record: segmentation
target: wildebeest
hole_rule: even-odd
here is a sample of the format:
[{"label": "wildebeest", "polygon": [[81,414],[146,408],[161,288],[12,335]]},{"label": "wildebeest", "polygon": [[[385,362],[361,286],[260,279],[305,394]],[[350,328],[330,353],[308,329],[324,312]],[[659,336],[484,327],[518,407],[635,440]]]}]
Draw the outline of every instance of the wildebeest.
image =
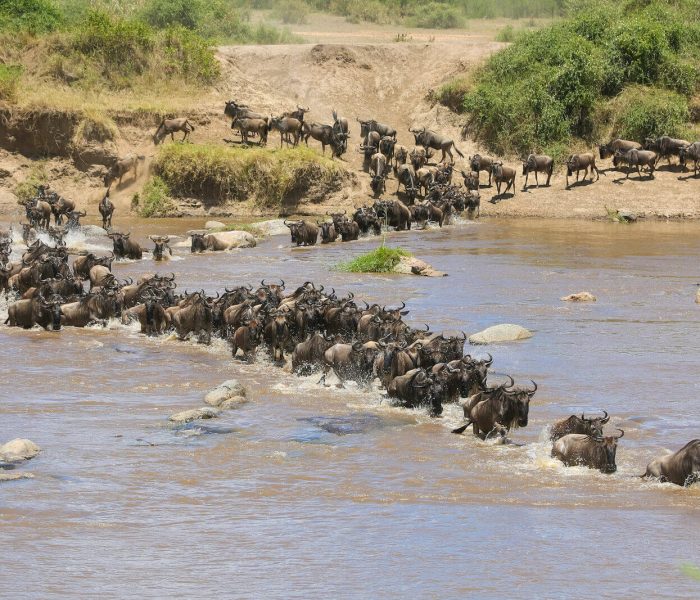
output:
[{"label": "wildebeest", "polygon": [[654,178],[654,172],[657,161],[657,156],[655,152],[648,150],[631,149],[625,152],[620,151],[616,151],[615,156],[618,163],[624,163],[628,165],[626,176],[627,180],[632,169],[636,167],[639,179],[641,174],[640,166],[648,166],[650,177]]},{"label": "wildebeest", "polygon": [[112,165],[107,173],[104,177],[104,184],[108,189],[114,181],[118,179],[117,186],[121,185],[123,177],[132,170],[134,175],[133,179],[136,180],[138,177],[138,163],[145,161],[145,156],[131,154],[126,157],[117,159]]},{"label": "wildebeest", "polygon": [[335,109],[333,109],[332,114],[334,122],[333,125],[333,131],[342,144],[342,152],[347,151],[347,140],[350,136],[349,131],[349,124],[347,118],[338,115]]},{"label": "wildebeest", "polygon": [[241,360],[250,360],[261,341],[262,326],[262,322],[255,318],[236,328],[231,338],[232,355],[235,359],[239,348],[242,353]]},{"label": "wildebeest", "polygon": [[118,315],[120,311],[120,308],[116,292],[103,287],[99,293],[92,293],[80,299],[79,301],[61,305],[61,321],[64,326],[83,327],[95,322],[103,322]]},{"label": "wildebeest", "polygon": [[361,130],[360,137],[366,137],[371,132],[376,132],[381,137],[389,136],[395,139],[397,134],[395,129],[387,125],[378,122],[372,119],[363,121],[358,118],[357,120],[361,126]]},{"label": "wildebeest", "polygon": [[193,232],[190,233],[191,241],[191,253],[199,253],[207,251],[225,251],[236,248],[241,248],[254,247],[256,244],[255,238],[251,235],[245,233],[243,241],[241,238],[241,232],[235,231],[223,231],[208,234]]},{"label": "wildebeest", "polygon": [[113,213],[115,208],[109,197],[109,191],[108,189],[104,196],[100,202],[98,209],[102,217],[102,228],[106,230],[111,229],[111,225]]},{"label": "wildebeest", "polygon": [[294,373],[307,375],[320,367],[323,360],[324,353],[336,342],[333,339],[325,336],[319,332],[315,332],[304,341],[296,345],[292,355],[292,370]]},{"label": "wildebeest", "polygon": [[397,195],[402,184],[404,187],[406,196],[409,204],[412,204],[415,200],[418,190],[416,174],[411,164],[402,164],[397,167],[396,175],[398,184],[396,193]]},{"label": "wildebeest", "polygon": [[212,303],[207,298],[203,291],[189,294],[184,301],[184,305],[177,310],[172,312],[172,323],[180,340],[185,340],[187,336],[193,333],[199,335],[199,341],[208,344],[211,342],[211,335],[213,326]]},{"label": "wildebeest", "polygon": [[55,296],[47,301],[42,295],[37,295],[32,298],[20,300],[12,304],[8,308],[8,316],[4,323],[10,326],[30,329],[35,325],[39,325],[45,329],[59,330],[61,326],[61,300],[60,296]]},{"label": "wildebeest", "polygon": [[394,169],[398,169],[399,166],[406,163],[409,155],[408,147],[402,145],[396,144],[394,147]]},{"label": "wildebeest", "polygon": [[442,151],[442,156],[439,162],[445,162],[447,154],[449,155],[451,162],[454,163],[454,157],[451,150],[454,149],[460,157],[464,158],[464,156],[456,146],[453,140],[423,127],[419,130],[409,129],[414,136],[416,145]]},{"label": "wildebeest", "polygon": [[154,242],[155,247],[152,253],[153,259],[157,261],[167,260],[166,250],[172,257],[172,250],[169,244],[169,236],[149,236],[149,239]]},{"label": "wildebeest", "polygon": [[303,127],[302,136],[307,146],[309,137],[321,142],[322,146],[322,152],[325,156],[325,146],[331,146],[332,156],[341,157],[346,148],[346,143],[344,143],[347,138],[347,134],[340,132],[336,132],[333,126],[314,123],[303,122]]},{"label": "wildebeest", "polygon": [[361,207],[356,210],[353,216],[353,220],[358,224],[361,234],[366,235],[371,229],[375,235],[379,235],[381,232],[381,224],[374,208]]},{"label": "wildebeest", "polygon": [[397,230],[410,230],[411,226],[411,216],[408,207],[400,201],[379,201],[374,204],[374,209],[379,219],[386,222],[388,226],[392,226]]},{"label": "wildebeest", "polygon": [[284,223],[290,230],[291,238],[292,243],[298,246],[312,246],[316,244],[318,236],[318,226],[305,220],[301,220],[294,222],[288,222],[285,218]]},{"label": "wildebeest", "polygon": [[503,166],[503,162],[493,162],[491,171],[497,188],[497,195],[501,195],[501,183],[507,183],[503,193],[506,194],[511,187],[514,195],[515,195],[515,179],[517,173],[515,169],[511,167]]},{"label": "wildebeest", "polygon": [[356,342],[352,344],[340,343],[332,345],[324,352],[323,363],[323,374],[318,383],[325,384],[327,373],[333,370],[342,383],[346,378],[363,383],[369,382],[372,376],[374,360],[378,350],[375,342],[364,343]]},{"label": "wildebeest", "polygon": [[687,162],[691,159],[694,163],[694,176],[698,176],[698,166],[700,163],[700,142],[695,142],[681,149],[679,153],[679,160],[682,167],[686,168]]},{"label": "wildebeest", "polygon": [[[618,138],[606,144],[599,145],[599,152],[601,160],[609,157],[614,156],[617,151],[626,152],[633,149],[641,150],[643,145],[635,141],[625,140]],[[615,159],[612,163],[617,166]]]},{"label": "wildebeest", "polygon": [[386,158],[387,162],[387,169],[389,166],[393,158],[396,141],[395,137],[388,136],[384,136],[380,138],[379,147],[379,152],[383,154]]},{"label": "wildebeest", "polygon": [[538,176],[538,171],[547,174],[547,180],[545,186],[549,187],[554,165],[554,161],[550,156],[542,155],[530,154],[524,162],[523,160],[523,171],[522,173],[525,177],[524,189],[527,189],[527,182],[530,173],[534,173],[537,188],[539,187]]},{"label": "wildebeest", "polygon": [[551,454],[568,466],[586,466],[590,468],[599,470],[604,473],[613,473],[618,469],[615,462],[618,440],[624,436],[624,430],[618,429],[621,435],[601,437],[582,434],[568,434],[554,442]]},{"label": "wildebeest", "polygon": [[269,127],[269,122],[267,118],[236,117],[232,120],[231,129],[236,129],[241,133],[242,143],[247,144],[248,142],[248,137],[251,133],[259,135],[260,141],[260,145],[264,145],[267,143],[267,139]]},{"label": "wildebeest", "polygon": [[[463,178],[464,186],[467,190],[479,190],[480,185],[479,182],[479,171],[474,171],[466,172],[462,170],[461,174]],[[491,178],[491,174],[489,170],[489,179]]]},{"label": "wildebeest", "polygon": [[370,131],[364,138],[363,142],[360,144],[359,151],[364,153],[364,168],[368,168],[369,162],[372,156],[378,152],[380,140],[380,135],[375,131]]},{"label": "wildebeest", "polygon": [[333,222],[317,222],[317,224],[320,228],[321,239],[321,243],[324,244],[335,242],[338,236],[338,231],[337,231]]},{"label": "wildebeest", "polygon": [[136,260],[140,260],[143,254],[143,250],[139,244],[129,239],[131,232],[124,234],[116,232],[108,233],[108,237],[113,241],[113,251],[116,259],[125,258]]},{"label": "wildebeest", "polygon": [[148,335],[155,335],[163,333],[169,325],[169,320],[162,304],[162,294],[156,294],[151,291],[144,294],[143,303],[127,309],[122,312],[122,323],[127,324],[138,319],[141,327],[141,333]]},{"label": "wildebeest", "polygon": [[494,162],[497,162],[493,158],[479,155],[481,154],[476,154],[469,158],[470,167],[471,171],[476,172],[477,174],[481,171],[486,171],[489,177],[488,186],[490,187],[492,183],[492,167]]},{"label": "wildebeest", "polygon": [[567,168],[566,181],[566,188],[569,188],[569,178],[576,171],[576,182],[579,182],[579,174],[582,169],[585,172],[583,177],[584,181],[589,172],[589,168],[591,172],[591,181],[593,181],[593,171],[596,175],[596,182],[599,178],[599,172],[595,163],[595,156],[590,153],[585,153],[581,154],[572,154],[568,156],[566,163]]},{"label": "wildebeest", "polygon": [[423,189],[423,195],[427,194],[430,187],[434,181],[435,171],[435,167],[427,167],[426,166],[419,168],[416,172],[416,180],[419,194]]},{"label": "wildebeest", "polygon": [[270,131],[274,129],[280,132],[280,149],[285,141],[290,145],[297,146],[302,133],[302,120],[292,117],[280,116],[282,117],[270,117],[268,128]]},{"label": "wildebeest", "polygon": [[25,210],[27,219],[32,226],[47,229],[49,226],[52,213],[51,206],[49,203],[43,200],[36,199],[25,202]]},{"label": "wildebeest", "polygon": [[359,237],[360,229],[357,223],[354,221],[347,220],[339,223],[339,229],[338,231],[342,238],[343,243],[344,242],[357,240]]},{"label": "wildebeest", "polygon": [[681,150],[690,145],[689,141],[681,139],[672,138],[668,136],[662,136],[658,138],[646,138],[644,146],[644,150],[651,150],[656,152],[658,156],[657,163],[662,158],[666,158],[668,164],[671,164],[670,157],[673,156],[679,156]]},{"label": "wildebeest", "polygon": [[645,474],[642,477],[658,478],[660,481],[673,483],[677,485],[684,486],[690,485],[700,480],[700,439],[693,439],[677,452],[660,457],[654,460],[647,466]]},{"label": "wildebeest", "polygon": [[480,195],[478,191],[470,191],[466,199],[465,203],[465,207],[470,217],[477,218],[480,216]]},{"label": "wildebeest", "polygon": [[153,137],[154,144],[157,145],[169,134],[171,136],[171,140],[174,141],[174,133],[180,131],[184,133],[183,137],[181,141],[185,141],[189,134],[196,129],[189,123],[188,119],[183,117],[184,118],[164,119],[162,120]]},{"label": "wildebeest", "polygon": [[504,384],[494,387],[486,388],[468,399],[462,405],[467,423],[452,432],[461,434],[468,426],[472,424],[474,434],[484,439],[498,433],[503,437],[514,427],[524,427],[528,425],[529,403],[537,389],[537,385],[533,382],[533,390],[513,388],[513,380],[509,376],[510,384]]},{"label": "wildebeest", "polygon": [[290,334],[289,327],[287,321],[287,313],[281,309],[271,313],[263,329],[263,337],[271,352],[274,361],[284,361],[284,348],[289,338]]},{"label": "wildebeest", "polygon": [[369,170],[371,177],[371,188],[375,195],[376,196],[386,191],[386,181],[387,159],[380,151],[371,156]]},{"label": "wildebeest", "polygon": [[443,409],[442,404],[443,386],[439,379],[434,375],[421,368],[417,368],[409,371],[403,375],[395,377],[391,382],[387,389],[389,397],[397,398],[402,406],[411,407],[427,406],[431,417],[441,416]]},{"label": "wildebeest", "polygon": [[604,417],[587,418],[582,413],[580,417],[573,415],[563,420],[559,421],[553,425],[550,434],[550,439],[554,441],[568,434],[579,434],[592,435],[596,437],[602,436],[603,431],[603,427],[609,420],[608,412],[604,411]]}]

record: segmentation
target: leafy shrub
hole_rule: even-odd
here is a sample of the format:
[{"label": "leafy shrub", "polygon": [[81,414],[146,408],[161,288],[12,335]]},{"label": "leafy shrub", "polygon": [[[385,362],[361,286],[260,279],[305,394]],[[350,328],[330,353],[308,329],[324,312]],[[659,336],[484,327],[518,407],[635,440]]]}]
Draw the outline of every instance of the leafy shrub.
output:
[{"label": "leafy shrub", "polygon": [[301,24],[307,22],[310,9],[308,5],[302,0],[280,0],[276,5],[274,9],[273,14],[285,24]]},{"label": "leafy shrub", "polygon": [[337,266],[337,270],[356,273],[384,273],[393,271],[394,267],[399,263],[401,257],[407,256],[411,256],[411,253],[399,247],[393,248],[382,246],[372,251],[363,254],[348,262],[341,263]]},{"label": "leafy shrub", "polygon": [[63,22],[62,14],[56,4],[50,0],[0,0],[0,29],[24,31],[34,34],[44,33],[56,30]]},{"label": "leafy shrub", "polygon": [[16,101],[17,97],[17,92],[20,79],[22,72],[22,67],[17,65],[10,65],[0,64],[0,100],[12,102]]},{"label": "leafy shrub", "polygon": [[203,83],[212,83],[217,80],[220,74],[220,67],[208,43],[195,33],[181,26],[169,28],[164,34],[162,43],[165,60],[165,67],[166,73],[179,75],[188,80],[195,79]]},{"label": "leafy shrub", "polygon": [[684,135],[689,119],[689,114],[687,100],[682,96],[674,92],[664,90],[639,87],[628,88],[620,97],[613,101],[618,110],[614,134],[626,139],[643,140],[647,137],[654,137],[665,135],[680,137]]},{"label": "leafy shrub", "polygon": [[455,7],[446,4],[435,2],[429,2],[425,4],[418,4],[415,9],[412,16],[408,18],[407,23],[411,26],[419,28],[426,28],[445,29],[462,27],[464,24],[464,19],[460,11]]},{"label": "leafy shrub", "polygon": [[341,187],[346,177],[345,172],[333,161],[308,148],[298,148],[279,150],[260,148],[245,149],[193,144],[170,144],[161,148],[154,162],[154,171],[168,186],[174,195],[200,198],[214,204],[253,198],[258,204],[269,208],[278,207],[308,194],[313,189],[318,190],[320,197]]},{"label": "leafy shrub", "polygon": [[503,28],[497,33],[496,38],[497,41],[505,43],[510,43],[514,41],[516,36],[515,34],[515,30],[513,26],[509,24]]},{"label": "leafy shrub", "polygon": [[131,206],[137,208],[139,216],[146,218],[155,217],[163,217],[171,215],[175,205],[170,197],[170,192],[166,183],[159,176],[154,176],[147,181],[140,195],[134,197],[134,201]]},{"label": "leafy shrub", "polygon": [[13,191],[18,200],[18,204],[24,204],[29,200],[36,197],[39,185],[49,182],[49,175],[44,162],[40,161],[33,164],[29,171],[26,179],[22,182],[16,185]]},{"label": "leafy shrub", "polygon": [[198,28],[203,17],[204,9],[204,3],[200,0],[148,0],[143,10],[143,19],[154,28],[163,29],[174,26],[179,26],[193,30]]}]

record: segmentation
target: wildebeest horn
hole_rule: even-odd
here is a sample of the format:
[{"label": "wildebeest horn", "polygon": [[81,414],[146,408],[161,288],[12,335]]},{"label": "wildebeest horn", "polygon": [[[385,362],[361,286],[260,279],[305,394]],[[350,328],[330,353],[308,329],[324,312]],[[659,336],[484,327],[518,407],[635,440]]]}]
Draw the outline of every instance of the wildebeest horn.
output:
[{"label": "wildebeest horn", "polygon": [[608,422],[609,421],[609,417],[607,411],[603,410],[604,415],[605,415],[601,421],[602,424],[604,424]]},{"label": "wildebeest horn", "polygon": [[425,327],[425,331],[428,332],[430,330],[430,326],[426,323],[424,323]]},{"label": "wildebeest horn", "polygon": [[493,362],[493,358],[491,354],[489,353],[486,354],[489,356],[489,359],[486,361],[485,362],[486,365],[491,365]]},{"label": "wildebeest horn", "polygon": [[514,384],[514,381],[512,377],[508,375],[507,376],[510,380],[510,384],[508,385],[502,384],[501,388],[502,387],[505,389],[512,388]]},{"label": "wildebeest horn", "polygon": [[529,389],[527,392],[529,396],[530,396],[534,395],[538,388],[537,384],[533,381],[531,380],[532,385],[533,383],[534,388],[530,391]]},{"label": "wildebeest horn", "polygon": [[265,281],[264,278],[261,281],[261,285],[262,287],[266,287]]},{"label": "wildebeest horn", "polygon": [[363,346],[362,342],[356,342],[352,345],[352,349],[357,352],[361,351]]},{"label": "wildebeest horn", "polygon": [[624,437],[624,430],[618,428],[617,430],[620,432],[620,435],[615,437],[617,439],[622,439],[620,438]]},{"label": "wildebeest horn", "polygon": [[463,340],[467,341],[466,340],[467,338],[466,333],[462,331],[461,334],[462,332]]}]

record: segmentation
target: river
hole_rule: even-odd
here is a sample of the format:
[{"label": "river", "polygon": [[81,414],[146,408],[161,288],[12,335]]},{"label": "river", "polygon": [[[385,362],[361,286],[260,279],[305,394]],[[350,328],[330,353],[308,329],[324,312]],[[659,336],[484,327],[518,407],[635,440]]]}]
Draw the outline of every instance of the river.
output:
[{"label": "river", "polygon": [[[518,383],[538,382],[527,428],[511,432],[512,445],[496,445],[449,433],[461,420],[458,408],[448,405],[442,419],[388,406],[377,390],[322,388],[317,375],[298,379],[261,358],[253,365],[234,363],[223,341],[205,347],[167,337],[149,340],[128,326],[52,332],[0,329],[0,441],[26,436],[44,448],[40,456],[20,468],[36,474],[34,479],[0,484],[1,595],[14,598],[100,597],[353,598],[494,598],[611,597],[698,598],[700,584],[681,574],[684,563],[700,564],[700,485],[688,489],[636,479],[652,458],[700,436],[698,306],[694,303],[700,251],[700,223],[654,222],[626,225],[571,221],[491,221],[436,230],[391,234],[387,243],[402,245],[450,276],[443,278],[347,274],[332,269],[341,260],[377,245],[377,240],[292,250],[287,237],[269,237],[255,249],[191,256],[187,247],[175,247],[176,258],[163,269],[175,272],[180,289],[215,289],[282,276],[290,290],[309,279],[370,302],[408,305],[407,322],[437,330],[474,332],[496,323],[516,322],[534,331],[533,339],[513,344],[470,348],[473,355],[494,354],[492,382],[510,373]],[[605,408],[612,416],[608,427],[626,430],[617,452],[618,472],[609,476],[584,468],[567,468],[549,457],[546,426],[573,413],[598,413]],[[169,414],[199,406],[206,390],[233,376],[249,387],[251,402],[199,427],[172,429]],[[149,233],[181,233],[202,221],[133,222],[131,236],[143,241]],[[151,258],[114,265],[119,278],[155,270]],[[596,304],[568,304],[558,298],[585,289],[597,295]],[[91,247],[109,247],[105,238],[85,241]]]}]

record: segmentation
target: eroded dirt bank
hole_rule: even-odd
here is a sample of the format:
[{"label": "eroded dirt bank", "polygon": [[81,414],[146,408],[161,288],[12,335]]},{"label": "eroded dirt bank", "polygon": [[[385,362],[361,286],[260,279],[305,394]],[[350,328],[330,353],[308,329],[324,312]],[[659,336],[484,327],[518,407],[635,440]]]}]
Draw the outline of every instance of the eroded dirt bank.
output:
[{"label": "eroded dirt bank", "polygon": [[[397,128],[399,143],[410,147],[415,142],[408,128],[425,126],[453,137],[465,157],[481,150],[472,141],[458,139],[463,118],[430,101],[430,91],[453,76],[469,70],[502,45],[475,34],[464,34],[434,41],[415,41],[400,43],[343,43],[261,46],[228,46],[217,49],[225,74],[216,90],[207,90],[188,113],[196,128],[190,139],[196,143],[230,144],[240,138],[231,134],[229,119],[223,116],[223,103],[230,98],[248,104],[264,114],[276,114],[299,105],[312,108],[306,119],[328,124],[333,108],[351,120],[350,151],[342,158],[345,168],[361,175],[322,202],[311,205],[300,199],[298,213],[322,214],[332,208],[351,208],[372,202],[367,176],[361,174],[362,158],[357,150],[360,140],[358,118],[373,118]],[[158,115],[126,115],[116,112],[111,116],[117,128],[115,139],[101,147],[96,143],[76,152],[70,119],[59,120],[61,127],[45,127],[47,119],[31,116],[42,126],[30,133],[22,129],[23,124],[3,119],[0,130],[0,209],[4,214],[21,213],[12,190],[37,168],[36,156],[54,155],[41,165],[55,188],[94,215],[101,194],[104,165],[115,153],[122,156],[131,152],[147,156],[145,167],[137,179],[127,178],[113,195],[119,210],[128,211],[134,194],[140,191],[146,179],[146,171],[156,151],[150,138]],[[700,181],[674,167],[661,166],[654,180],[625,179],[619,172],[605,171],[610,161],[600,161],[602,176],[598,182],[581,184],[566,192],[562,165],[557,169],[551,187],[521,191],[523,179],[518,173],[515,194],[494,198],[496,187],[481,189],[483,217],[605,218],[606,208],[626,210],[646,217],[677,218],[700,218]],[[246,217],[269,214],[248,202],[225,205],[206,210],[197,202],[184,202],[178,210],[182,214]],[[398,186],[392,174],[387,183],[387,195],[392,196]],[[280,145],[277,132],[270,134],[269,146]],[[520,168],[517,157],[508,157],[504,162]],[[458,159],[456,169],[466,168],[466,159]]]}]

